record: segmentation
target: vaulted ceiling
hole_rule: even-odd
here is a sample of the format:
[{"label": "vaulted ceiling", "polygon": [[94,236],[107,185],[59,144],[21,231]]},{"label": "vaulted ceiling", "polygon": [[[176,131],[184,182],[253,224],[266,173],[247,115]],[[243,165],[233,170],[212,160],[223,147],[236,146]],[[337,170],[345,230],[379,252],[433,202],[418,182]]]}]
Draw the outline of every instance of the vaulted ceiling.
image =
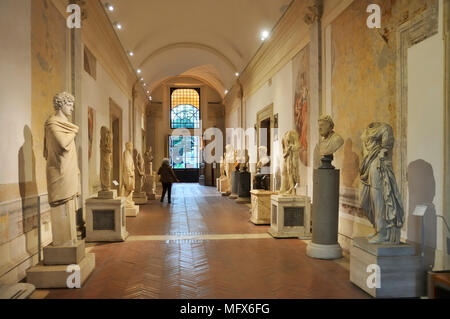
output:
[{"label": "vaulted ceiling", "polygon": [[[125,51],[134,53],[129,58],[133,67],[142,70],[141,74],[150,92],[166,79],[179,75],[195,77],[214,87],[223,98],[225,90],[231,87],[236,78],[236,72],[240,73],[255,54],[262,42],[260,33],[264,30],[270,31],[276,24],[290,4],[292,0],[131,0],[101,0],[112,24],[118,22],[123,28],[115,30]],[[114,5],[114,12],[106,9],[106,4]]]}]

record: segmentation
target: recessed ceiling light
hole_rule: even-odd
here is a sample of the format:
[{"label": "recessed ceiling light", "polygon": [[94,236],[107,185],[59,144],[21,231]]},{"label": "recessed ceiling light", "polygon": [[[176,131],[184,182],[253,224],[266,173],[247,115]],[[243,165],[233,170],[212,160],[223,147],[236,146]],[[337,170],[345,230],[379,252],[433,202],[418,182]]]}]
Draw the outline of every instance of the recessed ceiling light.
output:
[{"label": "recessed ceiling light", "polygon": [[262,41],[266,40],[269,36],[270,35],[269,31],[265,30],[264,29],[261,33],[261,39]]},{"label": "recessed ceiling light", "polygon": [[110,12],[114,11],[114,6],[108,3],[106,4],[105,5],[108,11],[110,11]]},{"label": "recessed ceiling light", "polygon": [[133,51],[129,51],[128,55],[129,53],[129,56],[134,56],[134,52]]},{"label": "recessed ceiling light", "polygon": [[152,96],[151,97],[150,95],[149,100],[152,101]]},{"label": "recessed ceiling light", "polygon": [[141,69],[137,69],[137,73],[140,74],[141,74],[142,70],[141,72]]},{"label": "recessed ceiling light", "polygon": [[144,87],[147,86],[147,83],[144,83],[143,85]]},{"label": "recessed ceiling light", "polygon": [[239,75],[238,71],[237,73],[236,71],[235,76],[238,77]]},{"label": "recessed ceiling light", "polygon": [[140,81],[144,81],[144,78],[142,77],[141,76]]},{"label": "recessed ceiling light", "polygon": [[226,94],[224,95],[228,94],[229,91],[227,90],[226,89],[224,93]]},{"label": "recessed ceiling light", "polygon": [[145,92],[148,94],[151,92],[148,90]]},{"label": "recessed ceiling light", "polygon": [[114,24],[117,29],[120,30],[122,29],[122,25],[120,23],[116,22]]}]

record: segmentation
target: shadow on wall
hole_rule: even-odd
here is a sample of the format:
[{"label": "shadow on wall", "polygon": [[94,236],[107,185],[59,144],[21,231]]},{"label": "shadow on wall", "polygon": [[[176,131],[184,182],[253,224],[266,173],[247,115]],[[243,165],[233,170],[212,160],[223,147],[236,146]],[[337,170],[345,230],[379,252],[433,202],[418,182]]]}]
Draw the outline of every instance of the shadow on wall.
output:
[{"label": "shadow on wall", "polygon": [[[38,213],[37,209],[38,201],[38,197],[36,175],[36,161],[33,146],[33,138],[30,127],[26,125],[23,130],[24,138],[24,143],[19,150],[18,155],[18,173],[19,189],[22,205],[22,217],[23,235],[38,228]],[[26,249],[29,254],[33,254],[36,253],[37,243],[29,242],[29,236],[25,236],[26,240]]]},{"label": "shadow on wall", "polygon": [[353,141],[349,138],[345,141],[344,148],[344,154],[342,168],[342,182],[345,187],[352,187],[355,181],[358,177],[360,175],[359,172],[360,161],[359,157],[357,153],[353,151]]},{"label": "shadow on wall", "polygon": [[[433,202],[436,192],[436,184],[432,165],[422,159],[411,162],[408,166],[408,195],[409,197],[407,235],[408,240],[423,245],[424,255],[424,261],[425,265],[434,265],[435,257],[437,225],[436,212]],[[427,208],[423,217],[414,216],[413,213],[417,205],[425,205]]]}]

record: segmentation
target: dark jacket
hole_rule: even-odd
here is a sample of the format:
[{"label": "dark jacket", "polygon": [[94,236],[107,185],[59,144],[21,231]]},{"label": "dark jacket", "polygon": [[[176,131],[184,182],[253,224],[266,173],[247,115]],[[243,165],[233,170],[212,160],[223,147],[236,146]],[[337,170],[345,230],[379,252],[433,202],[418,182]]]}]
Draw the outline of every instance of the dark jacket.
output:
[{"label": "dark jacket", "polygon": [[172,168],[168,165],[163,164],[159,169],[158,171],[158,175],[160,175],[160,179],[161,183],[172,183],[178,180]]}]

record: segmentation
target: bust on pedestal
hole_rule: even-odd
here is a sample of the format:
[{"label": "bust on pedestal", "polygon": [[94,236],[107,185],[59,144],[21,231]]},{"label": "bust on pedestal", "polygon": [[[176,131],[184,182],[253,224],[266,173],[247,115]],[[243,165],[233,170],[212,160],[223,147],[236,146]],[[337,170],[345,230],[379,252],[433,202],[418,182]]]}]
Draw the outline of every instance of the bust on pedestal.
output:
[{"label": "bust on pedestal", "polygon": [[270,158],[267,154],[267,146],[261,146],[258,148],[259,154],[259,159],[256,166],[257,173],[254,177],[253,182],[253,189],[257,189],[268,190],[270,189],[270,167],[266,165],[270,164]]},{"label": "bust on pedestal", "polygon": [[67,266],[76,264],[80,267],[81,283],[82,285],[95,267],[95,255],[90,253],[86,254],[84,240],[77,240],[76,223],[76,216],[77,198],[80,186],[80,175],[75,139],[79,129],[76,125],[72,124],[69,120],[73,112],[74,98],[71,94],[65,92],[57,94],[54,98],[55,115],[50,117],[45,123],[44,156],[47,161],[46,169],[48,194],[51,211],[51,220],[53,243],[44,248],[44,261],[27,271],[27,281],[38,288],[68,288],[67,280],[70,274],[66,272]]},{"label": "bust on pedestal", "polygon": [[133,192],[135,188],[135,167],[133,157],[133,145],[130,141],[126,143],[126,148],[123,154],[122,165],[122,184],[121,195],[126,198],[125,213],[127,217],[136,217],[139,212],[139,206],[135,205],[133,198]]},{"label": "bust on pedestal", "polygon": [[313,258],[322,259],[337,259],[342,257],[342,250],[338,242],[339,201],[340,171],[335,169],[332,165],[333,155],[342,146],[344,142],[341,136],[334,132],[334,122],[330,116],[322,116],[319,120],[319,132],[321,139],[319,144],[320,154],[322,157],[322,166],[318,169],[314,169],[313,182],[313,196],[314,200],[312,216],[312,240],[307,247],[307,255]]},{"label": "bust on pedestal", "polygon": [[146,192],[148,200],[155,200],[156,196],[156,182],[154,174],[153,175],[152,164],[153,159],[152,152],[152,147],[149,147],[147,151],[144,153],[145,169],[145,178],[144,191]]},{"label": "bust on pedestal", "polygon": [[293,130],[285,133],[282,138],[283,156],[284,159],[281,180],[281,187],[279,195],[271,195],[271,226],[268,233],[276,238],[294,238],[309,239],[311,234],[310,231],[310,219],[311,201],[309,197],[305,196],[300,196],[296,194],[296,187],[300,182],[298,165],[299,161],[299,136],[297,132]]},{"label": "bust on pedestal", "polygon": [[111,190],[112,151],[112,135],[110,131],[107,127],[102,127],[100,145],[101,150],[100,167],[100,175],[102,190],[98,192],[98,197],[86,200],[86,241],[91,242],[105,242],[124,241],[128,236],[126,229],[126,218],[124,209],[125,205],[125,198],[121,197],[117,197],[117,190]]}]

